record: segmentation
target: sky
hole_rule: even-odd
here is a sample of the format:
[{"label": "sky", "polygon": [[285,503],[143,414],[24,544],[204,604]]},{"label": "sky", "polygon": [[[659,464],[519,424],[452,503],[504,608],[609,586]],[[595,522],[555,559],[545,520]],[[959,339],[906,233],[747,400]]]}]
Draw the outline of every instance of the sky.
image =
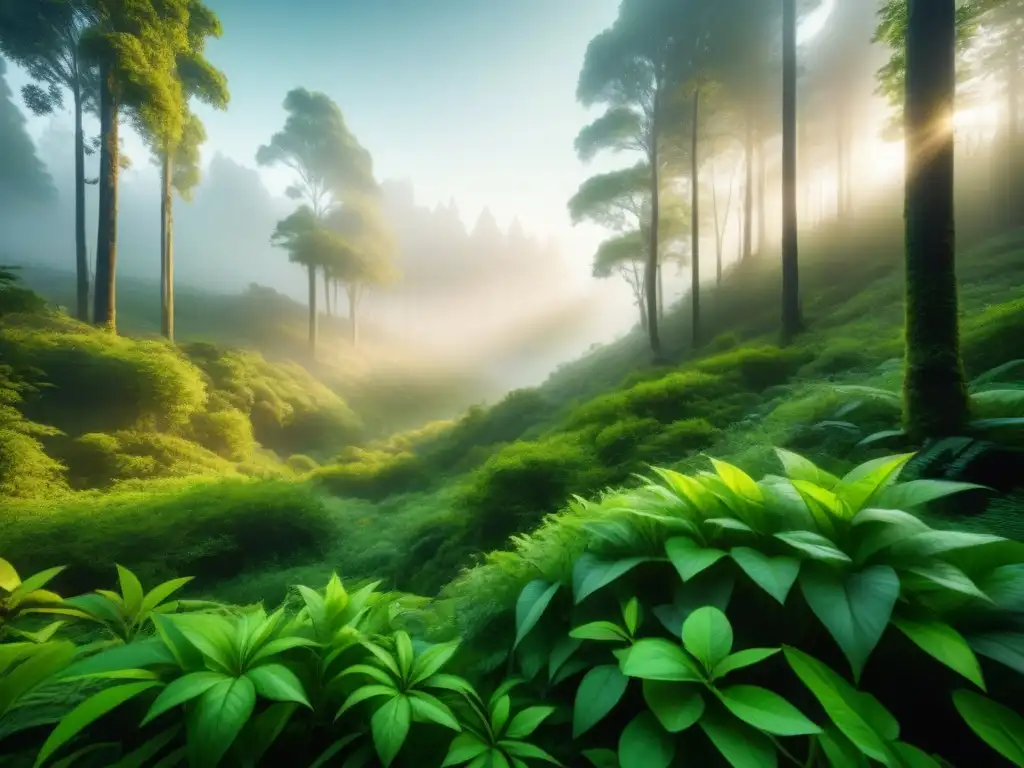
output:
[{"label": "sky", "polygon": [[[517,216],[527,231],[541,238],[555,238],[583,283],[590,282],[590,260],[603,234],[594,228],[570,226],[565,204],[586,176],[624,163],[614,157],[586,167],[572,151],[575,134],[594,116],[574,100],[577,79],[588,41],[615,20],[619,0],[294,0],[207,0],[223,22],[224,36],[208,45],[208,58],[227,75],[232,98],[226,113],[199,108],[210,138],[203,153],[207,159],[216,151],[253,168],[256,149],[284,124],[283,99],[288,90],[299,86],[325,92],[339,104],[357,138],[372,152],[378,179],[408,179],[415,187],[418,202],[432,205],[455,198],[467,226],[472,226],[483,206],[489,207],[503,229]],[[270,170],[262,173],[269,188],[279,194],[289,182],[286,171]],[[30,130],[38,137],[49,119],[70,122],[70,114],[55,118],[30,118]],[[125,149],[133,159],[147,155],[136,138],[129,135]],[[813,32],[828,11],[805,21],[802,38]],[[28,80],[13,66],[8,78],[15,91]],[[628,292],[616,286],[630,314]],[[154,172],[136,160],[137,172]]]}]

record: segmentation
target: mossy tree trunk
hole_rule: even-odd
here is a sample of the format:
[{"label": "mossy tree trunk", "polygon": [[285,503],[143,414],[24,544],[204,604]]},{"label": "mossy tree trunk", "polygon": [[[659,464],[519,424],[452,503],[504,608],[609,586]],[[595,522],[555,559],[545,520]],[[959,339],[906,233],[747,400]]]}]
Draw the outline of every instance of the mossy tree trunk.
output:
[{"label": "mossy tree trunk", "polygon": [[693,102],[690,155],[691,165],[690,171],[691,203],[691,308],[692,312],[691,345],[695,350],[699,345],[701,336],[700,329],[700,262],[699,239],[699,174],[698,149],[701,89],[697,87],[694,93]]},{"label": "mossy tree trunk", "polygon": [[118,92],[115,75],[109,67],[103,66],[100,73],[100,120],[101,136],[98,219],[93,321],[95,325],[116,330],[116,275],[117,241],[118,179],[119,167]]},{"label": "mossy tree trunk", "polygon": [[173,171],[170,151],[165,149],[161,157],[161,328],[162,335],[170,341],[174,341],[174,288],[173,265],[173,194],[172,183]]},{"label": "mossy tree trunk", "polygon": [[752,113],[748,113],[746,117],[746,133],[744,143],[744,164],[745,168],[744,191],[744,202],[741,257],[744,261],[751,256],[752,250],[753,218],[754,154],[754,119]]},{"label": "mossy tree trunk", "polygon": [[906,247],[906,369],[904,385],[905,425],[911,436],[918,440],[963,434],[968,420],[968,397],[959,348],[957,285],[955,263],[954,190],[954,136],[951,124],[955,101],[956,47],[956,0],[909,0],[906,48],[905,136],[907,165],[905,204]]},{"label": "mossy tree trunk", "polygon": [[659,360],[662,352],[659,332],[658,313],[658,281],[660,233],[660,168],[659,135],[660,131],[658,85],[656,84],[655,99],[652,118],[649,154],[651,207],[648,234],[649,238],[647,263],[644,274],[645,297],[647,313],[647,330],[652,354],[655,360]]},{"label": "mossy tree trunk", "polygon": [[[85,174],[85,142],[83,126],[83,99],[80,78],[74,77],[72,90],[74,118],[75,164],[75,234],[76,256],[76,318],[84,323],[89,321],[89,306],[90,279],[86,239]],[[78,63],[76,58],[75,63],[77,69]]]},{"label": "mossy tree trunk", "polygon": [[796,0],[783,0],[783,78],[782,153],[782,341],[787,344],[804,329],[800,302],[797,217],[797,166],[796,162],[797,136],[797,60],[796,39],[797,19]]},{"label": "mossy tree trunk", "polygon": [[308,340],[311,358],[315,359],[316,355],[317,339],[317,283],[316,278],[317,268],[315,264],[307,264],[308,282],[308,295],[309,313]]}]

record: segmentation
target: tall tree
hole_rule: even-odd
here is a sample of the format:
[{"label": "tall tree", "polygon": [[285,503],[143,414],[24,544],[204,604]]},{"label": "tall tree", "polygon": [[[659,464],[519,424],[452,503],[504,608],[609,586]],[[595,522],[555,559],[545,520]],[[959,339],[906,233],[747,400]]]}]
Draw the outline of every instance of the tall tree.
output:
[{"label": "tall tree", "polygon": [[[0,0],[0,53],[24,68],[34,81],[22,90],[27,106],[36,114],[47,114],[62,108],[65,91],[71,95],[74,122],[75,160],[75,227],[76,317],[86,323],[89,318],[89,270],[87,254],[85,203],[85,156],[87,149],[83,129],[83,114],[87,102],[94,96],[95,82],[89,65],[81,54],[80,45],[83,33],[95,22],[94,9],[84,0],[36,0],[29,4],[23,0]],[[8,146],[12,158],[20,155]]]},{"label": "tall tree", "polygon": [[[325,94],[298,88],[289,92],[283,102],[287,117],[283,129],[273,135],[269,143],[258,148],[256,157],[258,164],[264,166],[282,165],[294,172],[294,181],[287,191],[292,199],[301,200],[308,211],[301,214],[299,222],[304,228],[309,226],[309,215],[315,220],[317,231],[324,229],[324,219],[333,207],[353,198],[377,194],[371,158],[347,127],[341,109]],[[330,239],[327,235],[302,235],[306,239],[295,240],[294,220],[276,240],[288,249],[293,261],[303,265],[308,271],[309,297],[309,341],[311,355],[315,356],[317,341],[316,280],[318,270],[322,270],[329,264],[331,248],[309,248],[308,241],[323,243]],[[319,262],[315,260],[319,253],[325,259]],[[303,247],[296,252],[295,241]]]},{"label": "tall tree", "polygon": [[789,343],[803,328],[803,322],[799,289],[797,200],[797,0],[783,0],[783,92],[782,171],[782,343]]},{"label": "tall tree", "polygon": [[0,57],[0,144],[3,154],[3,160],[0,164],[0,205],[8,205],[13,201],[22,201],[45,202],[53,199],[56,194],[53,182],[45,165],[38,156],[35,145],[27,130],[25,117],[13,99],[13,95],[6,81],[6,62]]},{"label": "tall tree", "polygon": [[176,52],[175,74],[182,85],[181,124],[167,122],[158,124],[158,133],[150,138],[160,167],[161,189],[161,244],[160,248],[161,302],[161,331],[171,341],[174,337],[173,215],[173,190],[187,200],[200,179],[199,148],[206,138],[204,126],[189,108],[189,101],[194,98],[217,109],[225,109],[229,100],[225,75],[205,59],[205,45],[208,37],[219,38],[222,33],[220,22],[210,9],[197,0],[188,0],[187,48]]},{"label": "tall tree", "polygon": [[957,283],[955,264],[953,119],[956,83],[956,0],[909,0],[907,7],[904,120],[907,165],[905,211],[906,233],[906,372],[904,386],[906,428],[913,437],[923,439],[962,434],[968,420],[968,398],[959,345]]},{"label": "tall tree", "polygon": [[93,323],[116,330],[116,286],[118,195],[120,156],[119,128],[122,118],[126,113],[145,135],[179,136],[183,126],[182,91],[176,68],[177,55],[188,47],[188,0],[87,0],[96,22],[82,35],[82,51],[98,68],[98,108],[101,132],[99,190],[99,220],[97,236]]}]

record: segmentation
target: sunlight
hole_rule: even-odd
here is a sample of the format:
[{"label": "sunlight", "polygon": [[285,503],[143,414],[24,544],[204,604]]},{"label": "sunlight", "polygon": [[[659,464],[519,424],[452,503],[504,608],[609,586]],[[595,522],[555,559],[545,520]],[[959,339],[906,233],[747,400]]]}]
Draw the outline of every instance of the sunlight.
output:
[{"label": "sunlight", "polygon": [[823,0],[823,2],[812,12],[806,16],[800,24],[797,35],[798,44],[802,45],[812,40],[822,32],[836,5],[836,0]]}]

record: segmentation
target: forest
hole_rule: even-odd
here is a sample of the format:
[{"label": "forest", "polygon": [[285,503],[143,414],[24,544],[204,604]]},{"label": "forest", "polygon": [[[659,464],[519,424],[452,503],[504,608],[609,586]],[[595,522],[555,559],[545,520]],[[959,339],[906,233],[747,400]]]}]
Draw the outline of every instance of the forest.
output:
[{"label": "forest", "polygon": [[[454,200],[432,208],[416,201],[411,183],[385,179],[341,106],[324,91],[295,86],[282,93],[283,122],[268,127],[252,163],[287,178],[286,201],[271,199],[255,174],[219,154],[204,164],[205,116],[234,108],[232,73],[218,69],[213,44],[225,31],[216,11],[199,0],[0,0],[0,207],[33,217],[70,189],[72,215],[62,269],[39,261],[15,232],[0,252],[0,763],[6,768],[422,767],[769,768],[976,768],[1024,765],[1024,123],[1024,0],[619,0],[614,19],[581,52],[575,98],[590,118],[567,147],[587,174],[564,204],[569,222],[602,232],[587,267],[597,285],[620,284],[632,302],[632,329],[569,360],[552,361],[601,303],[571,300],[554,248],[515,219],[503,230],[488,207],[468,229]],[[270,275],[229,296],[183,278],[202,255],[176,272],[176,231],[204,216],[267,248],[301,284],[300,301]],[[29,133],[23,109],[37,116],[70,114],[73,178],[55,179]],[[138,229],[126,173],[143,161],[155,168],[160,218]],[[148,235],[159,281],[117,273]],[[445,366],[431,360],[430,336],[467,328]],[[7,82],[12,64],[29,79],[18,95]],[[127,133],[141,140],[150,157],[124,151]],[[379,320],[411,311],[405,326]],[[522,118],[544,131],[544,113]]]}]

